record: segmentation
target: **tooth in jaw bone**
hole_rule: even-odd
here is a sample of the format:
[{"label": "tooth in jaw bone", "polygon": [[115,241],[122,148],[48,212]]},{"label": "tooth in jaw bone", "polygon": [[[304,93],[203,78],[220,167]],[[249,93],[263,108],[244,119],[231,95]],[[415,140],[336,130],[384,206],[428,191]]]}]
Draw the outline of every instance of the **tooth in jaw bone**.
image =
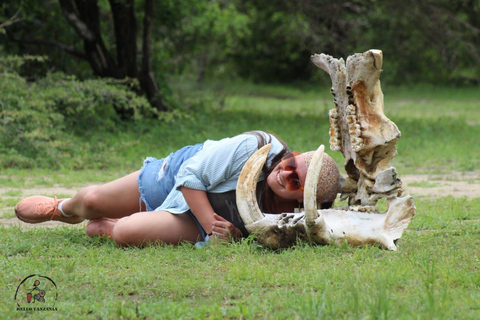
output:
[{"label": "tooth in jaw bone", "polygon": [[338,119],[339,116],[336,108],[332,109],[329,110],[329,115],[330,119]]},{"label": "tooth in jaw bone", "polygon": [[329,110],[329,118],[330,126],[331,126],[329,130],[330,140],[330,146],[331,150],[337,151],[341,151],[342,149],[341,134],[338,120],[339,116],[337,109],[338,108],[334,108],[334,109]]}]

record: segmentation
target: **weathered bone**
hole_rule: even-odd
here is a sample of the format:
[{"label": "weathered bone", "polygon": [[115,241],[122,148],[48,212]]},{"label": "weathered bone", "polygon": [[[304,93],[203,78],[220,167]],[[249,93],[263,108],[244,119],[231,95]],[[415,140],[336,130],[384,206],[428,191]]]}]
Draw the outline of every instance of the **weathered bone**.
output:
[{"label": "weathered bone", "polygon": [[307,235],[310,241],[319,244],[329,244],[331,243],[328,231],[328,227],[325,222],[323,215],[318,213],[317,208],[316,193],[317,195],[317,182],[321,171],[325,146],[321,145],[314,154],[307,172],[304,189],[304,199],[305,219],[305,223]]},{"label": "weathered bone", "polygon": [[378,214],[330,209],[324,210],[317,210],[316,199],[316,181],[315,177],[319,176],[323,154],[323,146],[320,146],[313,158],[307,173],[304,198],[305,213],[284,213],[279,215],[271,214],[262,214],[255,199],[256,190],[256,181],[268,154],[269,146],[265,146],[250,158],[241,173],[237,187],[237,207],[248,231],[256,236],[259,242],[273,249],[284,248],[291,246],[299,240],[311,242],[317,244],[337,244],[346,242],[352,245],[377,244],[389,250],[396,250],[395,240],[399,239],[416,211],[411,197],[388,199],[389,209],[385,214]]},{"label": "weathered bone", "polygon": [[[237,183],[236,200],[237,198],[237,207],[241,215],[242,220],[246,226],[250,225],[262,219],[264,216],[258,206],[256,198],[256,188],[257,182],[266,158],[272,145],[268,144],[261,148],[248,159],[242,170]],[[238,200],[242,198],[242,202]]]},{"label": "weathered bone", "polygon": [[[282,248],[291,246],[299,240],[319,244],[332,244],[346,242],[352,245],[377,244],[389,250],[396,250],[395,240],[399,239],[415,213],[415,207],[411,196],[399,198],[403,190],[401,180],[397,178],[397,171],[388,164],[396,154],[396,142],[400,137],[400,132],[395,124],[384,115],[383,98],[379,78],[382,71],[383,59],[381,50],[370,50],[361,54],[355,54],[347,58],[346,65],[343,59],[336,59],[324,54],[316,54],[311,57],[313,62],[331,76],[335,107],[329,112],[330,124],[330,148],[334,151],[341,151],[345,158],[345,167],[347,178],[341,177],[342,199],[350,198],[348,210],[335,209],[317,210],[316,188],[322,165],[324,146],[320,146],[314,156],[308,169],[304,190],[304,199],[305,213],[284,213],[280,215],[262,214],[256,201],[256,183],[270,147],[266,146],[261,149],[248,160],[241,173],[237,188],[237,207],[248,231],[256,235],[258,241],[271,248]],[[388,210],[382,214],[368,212],[377,212],[376,203],[381,198],[387,198]]]},{"label": "weathered bone", "polygon": [[313,63],[331,75],[332,85],[331,92],[334,97],[334,101],[336,108],[330,110],[329,115],[331,127],[330,132],[330,146],[331,150],[345,152],[345,147],[349,148],[350,146],[344,144],[340,132],[342,123],[339,123],[339,117],[343,114],[346,107],[348,107],[343,103],[349,99],[345,90],[338,90],[338,88],[345,88],[346,78],[346,69],[344,59],[334,59],[333,57],[322,54],[315,54],[311,59]]},{"label": "weathered bone", "polygon": [[[311,57],[312,62],[330,75],[332,82],[332,87],[331,91],[334,95],[335,109],[330,110],[330,148],[334,151],[341,151],[345,159],[345,169],[349,179],[353,180],[357,186],[357,190],[343,192],[342,198],[349,198],[349,205],[361,205],[374,207],[378,199],[398,195],[403,191],[401,181],[398,179],[395,185],[395,190],[389,189],[387,193],[379,191],[389,187],[379,185],[383,182],[376,181],[377,177],[381,172],[390,170],[390,160],[397,154],[396,142],[400,137],[400,132],[395,124],[385,116],[383,96],[379,80],[383,64],[383,53],[379,50],[370,50],[360,54],[355,54],[347,58],[346,65],[343,59],[337,59],[324,54],[316,54]],[[375,189],[371,189],[373,185],[377,185]],[[390,174],[386,172],[382,175]]]}]

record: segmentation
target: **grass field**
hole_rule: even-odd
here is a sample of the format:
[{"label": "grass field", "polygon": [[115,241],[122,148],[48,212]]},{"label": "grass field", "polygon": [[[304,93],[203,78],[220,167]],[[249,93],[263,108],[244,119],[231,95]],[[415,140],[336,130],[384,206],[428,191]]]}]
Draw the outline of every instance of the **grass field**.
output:
[{"label": "grass field", "polygon": [[[399,242],[399,250],[391,253],[372,246],[353,248],[349,246],[311,246],[306,244],[276,252],[259,247],[250,239],[233,245],[215,245],[200,250],[191,246],[118,249],[110,240],[87,238],[81,225],[50,228],[0,227],[0,318],[107,319],[383,319],[480,319],[480,198],[446,196],[416,199],[417,214]],[[150,126],[136,126],[115,135],[91,136],[91,143],[101,142],[104,147],[92,158],[111,162],[111,166],[97,170],[73,171],[70,165],[58,170],[38,169],[31,170],[5,169],[0,174],[0,219],[13,218],[12,206],[30,190],[37,188],[78,188],[86,184],[105,182],[139,168],[143,158],[150,155],[160,157],[186,144],[233,135],[248,130],[261,129],[276,132],[294,149],[301,151],[314,149],[321,143],[328,145],[328,111],[333,105],[328,88],[237,85],[221,90],[206,90],[207,111],[191,110],[182,116]],[[458,171],[467,173],[480,168],[478,157],[480,153],[480,88],[461,89],[428,87],[392,88],[384,87],[386,115],[396,123],[402,132],[402,137],[397,145],[399,153],[393,162],[401,177],[406,174],[440,174]],[[20,282],[30,274],[43,274],[56,282],[58,296],[54,311],[17,311],[14,297]],[[428,180],[417,185],[432,188],[438,180]],[[337,162],[342,165],[342,154],[330,152]]]}]

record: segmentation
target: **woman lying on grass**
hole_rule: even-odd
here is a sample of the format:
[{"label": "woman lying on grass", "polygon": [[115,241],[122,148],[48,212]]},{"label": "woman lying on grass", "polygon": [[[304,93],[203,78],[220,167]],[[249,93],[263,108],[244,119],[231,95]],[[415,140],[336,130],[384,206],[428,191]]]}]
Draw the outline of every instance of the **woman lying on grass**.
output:
[{"label": "woman lying on grass", "polygon": [[[163,159],[147,158],[141,170],[109,183],[99,186],[91,186],[81,189],[73,198],[61,199],[38,196],[29,197],[19,202],[14,209],[19,220],[30,223],[39,223],[50,220],[56,220],[72,224],[80,223],[85,219],[89,219],[85,232],[90,236],[111,236],[120,246],[142,246],[152,243],[177,244],[181,242],[194,242],[204,240],[208,236],[214,235],[221,240],[239,239],[248,235],[236,208],[235,189],[242,168],[249,157],[261,147],[268,143],[272,145],[262,174],[257,187],[257,199],[263,212],[275,213],[292,212],[303,203],[303,188],[307,171],[313,152],[302,153],[289,152],[286,144],[274,135],[260,131],[252,131],[218,141],[207,140],[203,143],[184,147]],[[322,208],[330,208],[337,194],[339,173],[334,160],[325,154],[318,189],[318,201]]]}]

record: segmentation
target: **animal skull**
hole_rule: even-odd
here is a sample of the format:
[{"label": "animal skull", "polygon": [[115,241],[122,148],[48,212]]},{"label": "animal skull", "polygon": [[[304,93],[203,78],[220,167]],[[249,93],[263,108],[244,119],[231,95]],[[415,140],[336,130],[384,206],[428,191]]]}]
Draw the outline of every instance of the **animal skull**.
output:
[{"label": "animal skull", "polygon": [[[330,110],[329,114],[331,127],[330,132],[330,148],[334,151],[341,151],[345,159],[345,168],[348,178],[352,180],[347,185],[357,185],[353,190],[344,190],[343,198],[350,198],[349,205],[374,206],[379,198],[399,195],[403,192],[401,182],[396,176],[396,170],[389,165],[390,161],[397,153],[396,144],[401,135],[396,125],[384,115],[384,101],[379,78],[382,71],[383,59],[382,50],[370,50],[361,54],[357,53],[347,58],[346,66],[343,59],[337,59],[324,54],[316,54],[311,57],[313,63],[328,73],[332,80],[332,87],[331,91],[334,97],[335,108]],[[382,179],[376,180],[379,175]]]},{"label": "animal skull", "polygon": [[262,214],[256,200],[256,186],[259,175],[267,157],[271,145],[266,145],[249,158],[242,171],[237,184],[237,206],[241,217],[248,231],[256,236],[259,242],[273,249],[284,248],[291,246],[299,240],[306,241],[317,244],[332,244],[346,242],[352,245],[373,244],[379,244],[383,247],[390,250],[396,250],[395,240],[399,239],[406,228],[415,212],[412,197],[399,198],[395,197],[388,200],[389,210],[384,214],[339,210],[333,209],[317,210],[316,193],[316,181],[321,170],[324,146],[320,146],[316,152],[308,169],[305,185],[304,198],[305,213]]},{"label": "animal skull", "polygon": [[[258,241],[273,249],[288,247],[300,240],[318,244],[330,244],[346,242],[352,245],[371,244],[379,244],[388,250],[396,250],[395,240],[399,239],[415,213],[416,209],[410,196],[399,198],[403,190],[401,180],[397,178],[396,170],[388,164],[397,153],[396,142],[400,137],[400,132],[395,124],[384,115],[383,94],[381,90],[379,78],[382,71],[383,56],[381,50],[370,50],[361,54],[355,54],[347,58],[347,62],[324,54],[316,54],[311,57],[313,63],[328,73],[331,77],[335,108],[329,111],[330,125],[330,148],[334,151],[341,151],[345,159],[345,169],[348,176],[342,183],[342,199],[349,198],[349,206],[346,210],[340,209],[317,210],[316,195],[317,180],[321,171],[324,148],[322,144],[316,152],[308,169],[304,190],[304,213],[263,214],[258,207],[255,190],[258,178],[267,156],[270,146],[264,146],[248,160],[241,173],[237,187],[237,207],[248,231],[256,235]],[[388,209],[386,213],[369,213],[378,211],[375,205],[380,198],[387,198]]]}]

